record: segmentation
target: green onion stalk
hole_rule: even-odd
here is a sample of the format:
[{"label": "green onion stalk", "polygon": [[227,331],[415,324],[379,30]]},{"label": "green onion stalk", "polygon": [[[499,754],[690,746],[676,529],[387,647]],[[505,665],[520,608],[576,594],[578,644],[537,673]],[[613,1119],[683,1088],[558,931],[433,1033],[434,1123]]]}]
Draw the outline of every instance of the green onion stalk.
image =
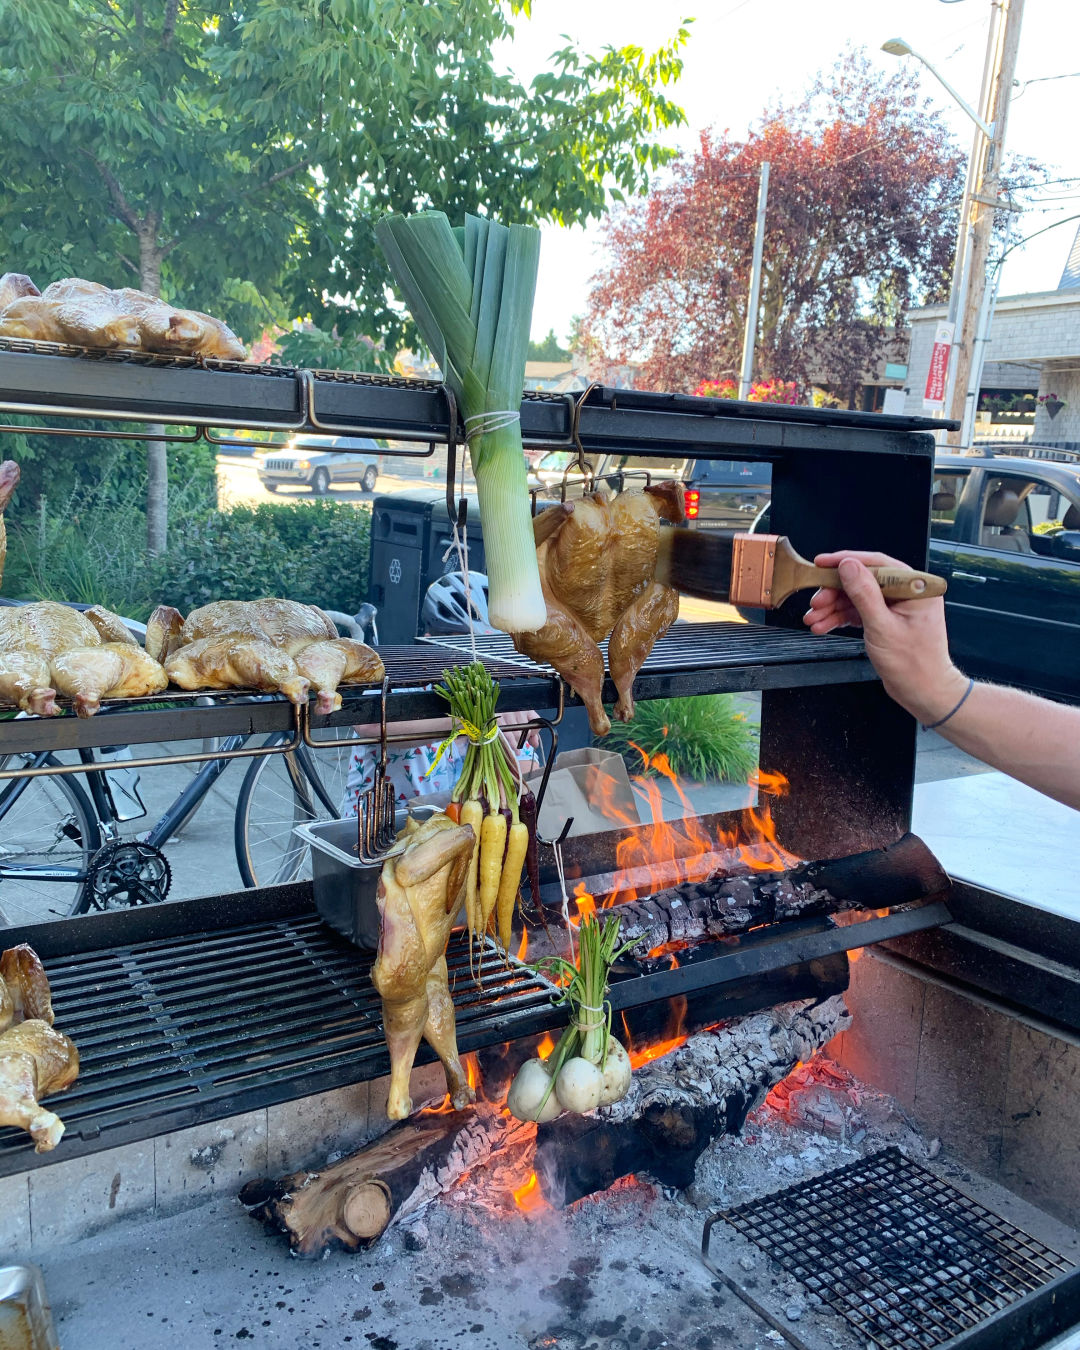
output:
[{"label": "green onion stalk", "polygon": [[435,691],[448,701],[454,726],[450,739],[464,729],[469,741],[461,773],[451,792],[451,801],[458,803],[472,799],[485,798],[488,812],[506,807],[515,823],[519,818],[519,785],[496,720],[495,712],[500,688],[480,661],[443,671],[443,684],[435,686]]},{"label": "green onion stalk", "polygon": [[571,1007],[571,1019],[549,1059],[549,1072],[553,1081],[566,1060],[578,1055],[603,1069],[607,1058],[612,1013],[607,998],[609,973],[614,962],[636,944],[630,941],[619,947],[620,919],[612,914],[601,923],[590,913],[581,921],[576,965],[559,956],[542,957],[533,968],[550,979],[563,982],[560,999]]},{"label": "green onion stalk", "polygon": [[410,216],[386,216],[377,223],[375,232],[420,333],[440,367],[463,417],[477,487],[488,575],[490,623],[510,633],[535,631],[547,621],[535,550],[526,469],[521,440],[520,409],[539,254],[539,230],[521,225],[504,226],[487,218],[467,215],[464,227],[452,228],[443,212],[424,212]]}]

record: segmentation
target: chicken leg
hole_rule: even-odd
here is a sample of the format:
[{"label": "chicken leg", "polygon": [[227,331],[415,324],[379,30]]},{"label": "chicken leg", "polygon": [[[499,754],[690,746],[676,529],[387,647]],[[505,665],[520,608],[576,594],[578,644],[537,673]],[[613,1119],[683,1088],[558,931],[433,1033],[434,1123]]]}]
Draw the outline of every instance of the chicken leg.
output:
[{"label": "chicken leg", "polygon": [[384,673],[383,662],[370,647],[355,639],[338,638],[333,640],[314,642],[301,649],[294,657],[298,672],[310,681],[311,686],[318,696],[315,711],[320,714],[328,714],[341,707],[342,699],[336,688],[341,683],[380,682]]},{"label": "chicken leg", "polygon": [[168,679],[162,666],[135,644],[128,642],[107,642],[99,646],[77,649],[56,655],[50,664],[55,689],[63,695],[73,698],[77,715],[85,718],[97,713],[104,697],[138,697],[160,692],[167,687]]},{"label": "chicken leg", "polygon": [[615,623],[609,640],[608,661],[611,676],[619,695],[613,714],[619,721],[630,722],[635,714],[632,693],[633,682],[658,637],[668,629],[678,616],[679,598],[677,591],[654,580],[627,608]]},{"label": "chicken leg", "polygon": [[52,686],[49,662],[36,651],[0,651],[0,703],[18,708],[22,711],[44,716],[56,716],[60,710],[55,702],[55,690]]},{"label": "chicken leg", "polygon": [[58,1116],[40,1105],[39,1099],[68,1087],[77,1077],[79,1066],[78,1050],[70,1039],[41,1020],[31,1019],[10,1028],[0,1036],[0,1124],[20,1127],[30,1133],[38,1153],[54,1149],[64,1131],[64,1125]]},{"label": "chicken leg", "polygon": [[307,699],[310,682],[298,672],[295,662],[287,653],[266,641],[235,634],[227,634],[221,637],[203,638],[179,648],[166,660],[165,669],[169,678],[180,687],[188,690],[236,688],[283,692],[295,705],[303,705]]},{"label": "chicken leg", "polygon": [[591,730],[595,736],[605,736],[610,730],[610,721],[601,702],[604,677],[603,656],[598,646],[577,618],[549,595],[545,588],[547,623],[535,632],[512,635],[518,651],[538,662],[552,665],[580,697],[587,710]]}]

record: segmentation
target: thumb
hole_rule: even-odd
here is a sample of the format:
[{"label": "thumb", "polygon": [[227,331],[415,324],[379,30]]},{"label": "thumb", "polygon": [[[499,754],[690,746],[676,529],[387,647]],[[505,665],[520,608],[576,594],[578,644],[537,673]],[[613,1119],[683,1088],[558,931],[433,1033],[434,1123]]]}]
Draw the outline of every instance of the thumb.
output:
[{"label": "thumb", "polygon": [[843,590],[857,610],[862,621],[864,629],[871,632],[878,627],[888,614],[888,605],[875,578],[859,560],[847,558],[840,561],[838,569]]}]

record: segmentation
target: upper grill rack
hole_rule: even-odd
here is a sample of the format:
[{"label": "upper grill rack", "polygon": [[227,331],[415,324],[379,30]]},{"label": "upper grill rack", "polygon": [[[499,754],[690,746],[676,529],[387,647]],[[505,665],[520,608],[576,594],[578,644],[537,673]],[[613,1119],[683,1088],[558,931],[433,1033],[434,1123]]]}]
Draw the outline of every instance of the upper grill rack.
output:
[{"label": "upper grill rack", "polygon": [[[693,695],[717,690],[736,691],[876,680],[860,639],[830,635],[825,639],[793,630],[758,625],[722,622],[675,626],[658,641],[633,685],[639,699]],[[20,717],[3,723],[0,739],[5,755],[25,755],[98,747],[122,741],[132,745],[236,735],[258,736],[295,730],[295,712],[284,696],[213,691],[211,706],[202,706],[208,695],[169,691],[149,699],[111,699],[93,719]],[[446,717],[448,704],[430,689],[448,665],[473,658],[468,640],[443,638],[379,648],[391,685],[386,711],[390,721]],[[555,671],[516,652],[508,635],[478,635],[475,651],[501,685],[500,708],[507,711],[554,708],[559,705],[560,685]],[[312,726],[316,737],[321,727],[378,722],[381,694],[358,687],[342,688],[343,707]],[[608,679],[603,696],[612,703],[618,694]],[[124,717],[122,734],[113,719]]]},{"label": "upper grill rack", "polygon": [[[47,959],[57,1027],[71,1037],[80,1051],[81,1072],[71,1091],[45,1101],[65,1122],[66,1132],[57,1152],[37,1156],[23,1131],[0,1128],[0,1175],[346,1084],[368,1080],[389,1072],[379,998],[369,978],[374,955],[360,952],[313,916],[299,915],[262,923],[144,941],[100,951]],[[516,961],[505,962],[489,943],[477,967],[483,982],[482,993],[470,978],[467,945],[455,936],[447,953],[461,1052],[557,1027],[563,1017],[550,1002],[555,989]],[[435,1057],[424,1042],[416,1060],[424,1064]]]}]

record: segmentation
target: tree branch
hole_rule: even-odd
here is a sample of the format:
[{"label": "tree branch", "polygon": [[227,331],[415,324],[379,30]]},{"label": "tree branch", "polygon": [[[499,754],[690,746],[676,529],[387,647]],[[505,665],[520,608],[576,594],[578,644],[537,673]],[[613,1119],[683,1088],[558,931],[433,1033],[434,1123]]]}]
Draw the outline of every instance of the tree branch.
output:
[{"label": "tree branch", "polygon": [[163,49],[169,48],[174,35],[177,21],[180,0],[168,0],[162,30],[161,45]]},{"label": "tree branch", "polygon": [[142,227],[142,223],[134,210],[128,202],[117,179],[110,169],[99,160],[89,151],[84,149],[82,152],[96,168],[109,193],[120,219],[138,235]]}]

